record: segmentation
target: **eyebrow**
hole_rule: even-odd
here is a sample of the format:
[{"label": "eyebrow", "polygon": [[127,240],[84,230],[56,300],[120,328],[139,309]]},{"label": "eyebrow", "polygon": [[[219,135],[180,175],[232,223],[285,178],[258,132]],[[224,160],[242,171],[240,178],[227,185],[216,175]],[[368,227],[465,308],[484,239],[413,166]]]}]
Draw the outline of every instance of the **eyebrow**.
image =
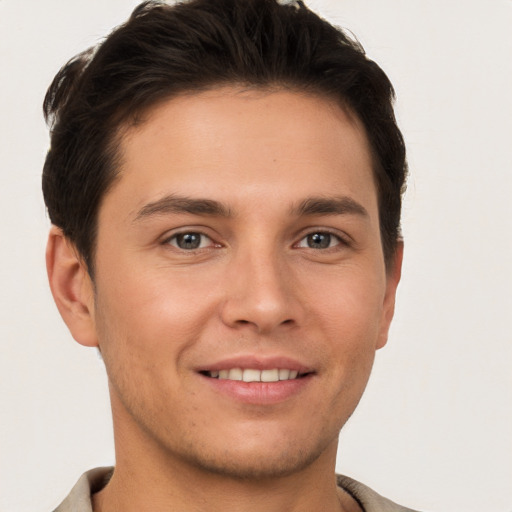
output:
[{"label": "eyebrow", "polygon": [[[211,199],[195,198],[173,195],[171,194],[143,206],[135,216],[134,223],[150,217],[176,213],[181,214],[185,213],[194,215],[223,217],[227,218],[232,216],[232,212],[227,206],[220,202]],[[351,198],[346,196],[340,197],[310,197],[303,200],[295,206],[291,208],[291,214],[297,216],[343,215],[351,214],[365,217],[369,216],[367,211],[362,205]]]},{"label": "eyebrow", "polygon": [[208,199],[197,198],[192,198],[174,195],[169,195],[152,202],[148,203],[139,210],[135,217],[135,222],[140,221],[146,218],[160,215],[164,215],[172,213],[186,213],[196,215],[226,217],[230,217],[231,213],[228,207],[217,201]]},{"label": "eyebrow", "polygon": [[364,217],[369,217],[367,210],[359,203],[347,196],[342,196],[340,197],[311,197],[304,200],[292,209],[292,213],[301,216],[337,215],[345,215],[347,214],[356,215]]}]

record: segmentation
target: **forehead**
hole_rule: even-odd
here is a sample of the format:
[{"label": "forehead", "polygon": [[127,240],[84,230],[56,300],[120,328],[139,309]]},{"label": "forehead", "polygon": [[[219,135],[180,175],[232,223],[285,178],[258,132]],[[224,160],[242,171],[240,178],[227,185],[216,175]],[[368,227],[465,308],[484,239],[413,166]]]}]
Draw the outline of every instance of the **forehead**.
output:
[{"label": "forehead", "polygon": [[127,199],[130,194],[134,209],[165,194],[196,195],[222,200],[228,196],[244,205],[244,197],[259,195],[267,201],[284,199],[288,196],[328,195],[335,192],[358,196],[367,194],[366,201],[375,202],[376,196],[372,167],[372,156],[364,129],[357,118],[337,103],[322,97],[285,90],[248,90],[226,87],[196,94],[187,94],[162,102],[147,112],[141,124],[127,129],[121,140],[121,156],[120,179],[114,188],[122,189]]}]

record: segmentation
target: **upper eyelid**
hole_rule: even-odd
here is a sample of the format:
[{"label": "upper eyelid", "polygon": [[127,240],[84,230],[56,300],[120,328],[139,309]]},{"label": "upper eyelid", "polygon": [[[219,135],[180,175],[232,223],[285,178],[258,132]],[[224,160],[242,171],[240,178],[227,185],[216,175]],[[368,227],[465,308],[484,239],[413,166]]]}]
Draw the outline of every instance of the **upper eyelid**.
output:
[{"label": "upper eyelid", "polygon": [[[183,251],[192,253],[196,251],[205,250],[220,245],[212,237],[205,233],[195,230],[184,230],[180,231],[177,231],[171,234],[163,236],[159,241],[159,245],[164,246],[170,247],[175,250],[179,251]],[[176,242],[176,238],[180,235],[188,234],[190,233],[197,234],[207,238],[207,247],[201,247],[194,249],[185,250],[177,246]]]},{"label": "upper eyelid", "polygon": [[213,236],[206,231],[210,231],[205,227],[199,226],[201,227],[183,227],[167,230],[160,238],[163,242],[171,239],[177,236],[190,233],[199,234],[208,238],[214,240]]},{"label": "upper eyelid", "polygon": [[202,236],[207,238],[211,240],[213,240],[211,236],[205,233],[198,231],[184,230],[186,231],[180,231],[172,234],[164,238],[167,240],[169,240],[177,237],[181,235],[194,234]]},{"label": "upper eyelid", "polygon": [[[330,249],[333,249],[339,245],[344,246],[349,246],[350,242],[343,238],[339,235],[326,231],[313,231],[301,237],[298,241],[293,244],[293,246],[299,248],[298,246],[309,236],[318,233],[327,234],[335,238],[338,243],[332,247],[328,247],[323,249],[314,249],[316,251],[321,250],[326,251]],[[299,247],[305,249],[313,249],[307,247]]]},{"label": "upper eyelid", "polygon": [[[217,242],[210,236],[202,232],[195,230],[182,230],[165,237],[161,240],[159,245],[165,246],[170,250],[179,252],[183,254],[187,254],[191,255],[210,250],[214,248],[219,248],[223,246]],[[186,249],[179,247],[177,243],[172,243],[178,236],[188,234],[197,234],[204,237],[208,240],[205,247],[201,247]]]},{"label": "upper eyelid", "polygon": [[[326,233],[339,239],[343,243],[349,244],[354,242],[354,239],[347,233],[338,229],[322,226],[316,226],[312,227],[304,228],[293,236],[294,241],[292,245],[295,245],[309,235],[317,233]],[[205,226],[189,226],[185,227],[175,228],[175,230],[170,230],[160,237],[161,243],[165,244],[175,237],[181,234],[194,233],[207,237],[213,244],[224,245],[218,241],[214,235],[208,233],[209,229]]]},{"label": "upper eyelid", "polygon": [[324,233],[333,236],[337,237],[340,241],[348,244],[354,241],[350,235],[343,231],[334,228],[322,227],[316,227],[312,228],[307,228],[299,233],[296,238],[297,239],[297,243],[302,240],[306,237],[312,234],[319,233]]}]

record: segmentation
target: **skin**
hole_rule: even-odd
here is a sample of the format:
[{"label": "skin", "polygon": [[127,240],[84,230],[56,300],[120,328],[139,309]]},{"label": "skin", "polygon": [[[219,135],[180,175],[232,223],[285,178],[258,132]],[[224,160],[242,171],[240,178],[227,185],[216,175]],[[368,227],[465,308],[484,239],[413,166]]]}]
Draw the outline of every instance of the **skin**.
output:
[{"label": "skin", "polygon": [[[225,88],[175,98],[155,107],[140,126],[128,128],[121,141],[122,159],[120,178],[104,198],[100,209],[94,284],[90,280],[82,260],[57,227],[51,229],[47,257],[51,288],[60,311],[77,342],[101,349],[109,379],[116,447],[116,470],[108,486],[94,497],[95,510],[265,511],[360,510],[355,500],[335,487],[334,472],[339,431],[355,409],[368,380],[376,350],[386,343],[400,272],[402,249],[400,243],[393,263],[386,272],[380,236],[377,197],[368,142],[360,122],[337,105],[325,99],[289,91],[245,91]],[[310,373],[298,389],[278,401],[251,403],[223,392],[198,370],[212,367],[216,362],[239,356],[261,359],[283,357],[300,362]],[[221,212],[182,211],[186,202],[176,203],[176,197],[214,201],[224,206]],[[193,250],[183,247],[177,233],[200,233],[200,247]],[[330,211],[322,213],[319,202],[331,199]],[[314,245],[320,237],[328,246]]]}]

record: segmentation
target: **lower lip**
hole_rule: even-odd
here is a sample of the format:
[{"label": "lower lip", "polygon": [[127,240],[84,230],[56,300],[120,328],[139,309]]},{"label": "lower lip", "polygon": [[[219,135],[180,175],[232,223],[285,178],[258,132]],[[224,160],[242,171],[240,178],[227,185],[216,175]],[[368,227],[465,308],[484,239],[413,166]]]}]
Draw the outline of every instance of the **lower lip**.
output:
[{"label": "lower lip", "polygon": [[259,405],[276,404],[290,399],[300,394],[311,382],[313,375],[311,374],[298,379],[294,379],[274,382],[248,382],[214,378],[201,375],[215,391],[243,403]]}]

